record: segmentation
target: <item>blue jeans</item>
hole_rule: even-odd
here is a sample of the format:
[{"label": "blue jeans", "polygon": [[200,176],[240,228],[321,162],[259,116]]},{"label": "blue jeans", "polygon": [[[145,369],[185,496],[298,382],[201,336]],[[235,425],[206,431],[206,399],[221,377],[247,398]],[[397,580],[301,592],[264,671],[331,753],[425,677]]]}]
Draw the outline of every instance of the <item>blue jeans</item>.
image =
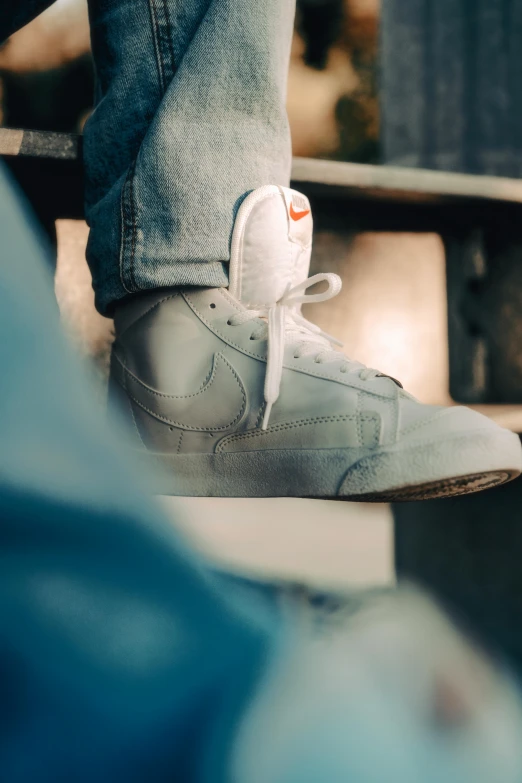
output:
[{"label": "blue jeans", "polygon": [[[230,239],[235,214],[244,196],[254,188],[271,183],[288,184],[291,164],[290,138],[285,105],[288,64],[296,0],[90,0],[91,29],[97,80],[95,110],[85,129],[86,212],[91,231],[87,252],[99,311],[109,313],[115,302],[129,294],[158,287],[182,285],[226,286]],[[0,11],[0,39],[51,2],[47,0],[9,0]]]}]

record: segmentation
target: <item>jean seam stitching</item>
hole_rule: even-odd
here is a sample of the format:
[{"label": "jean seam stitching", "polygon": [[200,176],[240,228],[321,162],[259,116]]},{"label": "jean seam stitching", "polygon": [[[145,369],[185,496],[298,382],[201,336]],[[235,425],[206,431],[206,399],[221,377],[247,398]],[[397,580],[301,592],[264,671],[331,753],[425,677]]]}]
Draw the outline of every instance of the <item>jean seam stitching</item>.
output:
[{"label": "jean seam stitching", "polygon": [[163,93],[165,95],[169,81],[173,78],[175,70],[175,62],[173,46],[173,35],[172,24],[166,0],[149,0],[152,21],[154,29],[154,35],[156,54],[160,76],[160,85]]},{"label": "jean seam stitching", "polygon": [[[141,288],[137,283],[135,273],[135,265],[137,242],[137,222],[134,178],[137,162],[137,157],[130,167],[122,191],[122,209],[120,264],[120,280],[125,291],[131,293],[138,292]],[[160,87],[162,94],[165,94],[167,85],[166,74],[167,68],[173,75],[174,67],[174,56],[171,46],[168,54],[171,63],[167,64],[164,50],[163,39],[156,0],[149,0],[149,5]],[[172,25],[165,0],[162,0],[164,23],[169,41],[172,41]],[[130,255],[128,231],[130,227]]]},{"label": "jean seam stitching", "polygon": [[166,84],[162,51],[161,47],[160,24],[158,19],[157,8],[155,0],[149,0],[149,5],[151,17],[157,65],[160,83],[161,92],[164,95],[166,91]]},{"label": "jean seam stitching", "polygon": [[170,63],[169,74],[168,74],[171,80],[175,73],[176,67],[174,50],[173,45],[173,28],[167,0],[163,0],[163,4],[168,46],[168,50]]},{"label": "jean seam stitching", "polygon": [[[137,238],[137,228],[134,197],[134,174],[137,161],[134,161],[129,168],[122,192],[122,229],[120,263],[120,279],[123,287],[129,294],[140,290],[136,283],[134,272],[134,264],[136,252]],[[129,256],[128,249],[128,230],[130,226],[130,237],[131,243]]]},{"label": "jean seam stitching", "polygon": [[137,159],[132,167],[132,171],[129,184],[130,188],[129,197],[131,208],[132,242],[131,247],[131,253],[129,267],[129,274],[133,290],[137,291],[140,288],[136,285],[136,281],[134,272],[136,252],[137,238],[136,202],[135,201],[135,189],[134,185],[135,181],[134,177]]}]

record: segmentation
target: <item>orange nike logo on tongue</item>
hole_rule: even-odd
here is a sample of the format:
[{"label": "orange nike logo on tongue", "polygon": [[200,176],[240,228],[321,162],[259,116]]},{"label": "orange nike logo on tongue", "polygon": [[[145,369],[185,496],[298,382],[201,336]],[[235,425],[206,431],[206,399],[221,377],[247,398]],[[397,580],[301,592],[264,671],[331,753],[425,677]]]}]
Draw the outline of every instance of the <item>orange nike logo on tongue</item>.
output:
[{"label": "orange nike logo on tongue", "polygon": [[298,221],[310,214],[310,210],[296,211],[294,209],[293,203],[291,203],[289,213],[292,220],[297,221]]}]

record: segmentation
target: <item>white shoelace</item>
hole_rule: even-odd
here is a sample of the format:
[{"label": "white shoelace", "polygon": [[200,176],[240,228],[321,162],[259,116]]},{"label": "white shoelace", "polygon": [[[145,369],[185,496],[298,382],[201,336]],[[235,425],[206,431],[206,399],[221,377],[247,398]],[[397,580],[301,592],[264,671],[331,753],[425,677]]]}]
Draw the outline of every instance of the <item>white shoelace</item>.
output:
[{"label": "white shoelace", "polygon": [[[331,347],[332,345],[343,346],[340,342],[303,317],[297,308],[304,303],[314,303],[326,301],[336,296],[341,290],[342,282],[338,274],[326,273],[312,276],[296,286],[288,289],[278,301],[255,309],[246,308],[243,312],[233,315],[229,320],[230,325],[240,325],[253,320],[264,319],[257,323],[251,339],[263,339],[267,337],[268,346],[267,365],[264,390],[266,405],[262,428],[267,428],[272,408],[279,396],[283,369],[285,344],[295,343],[294,359],[315,353],[315,362],[322,363],[341,360],[340,372],[357,373],[361,379],[369,380],[383,374],[350,359]],[[318,282],[327,282],[328,286],[326,292],[315,294],[306,294],[307,289]]]}]

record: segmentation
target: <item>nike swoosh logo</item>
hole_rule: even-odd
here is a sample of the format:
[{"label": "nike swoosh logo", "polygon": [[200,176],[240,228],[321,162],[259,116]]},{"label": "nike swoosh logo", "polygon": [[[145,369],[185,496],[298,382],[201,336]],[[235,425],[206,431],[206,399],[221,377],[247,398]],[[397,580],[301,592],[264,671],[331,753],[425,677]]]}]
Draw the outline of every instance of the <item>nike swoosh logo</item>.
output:
[{"label": "nike swoosh logo", "polygon": [[120,382],[127,394],[138,406],[157,419],[178,428],[195,431],[216,431],[225,430],[237,424],[243,416],[246,408],[247,397],[243,383],[234,368],[222,354],[218,353],[214,357],[213,365],[209,375],[201,387],[192,394],[181,396],[166,394],[150,387],[130,372],[116,355],[121,375]]},{"label": "nike swoosh logo", "polygon": [[293,220],[297,222],[305,217],[310,214],[310,210],[296,211],[294,208],[293,203],[291,203],[289,212],[292,219]]}]

